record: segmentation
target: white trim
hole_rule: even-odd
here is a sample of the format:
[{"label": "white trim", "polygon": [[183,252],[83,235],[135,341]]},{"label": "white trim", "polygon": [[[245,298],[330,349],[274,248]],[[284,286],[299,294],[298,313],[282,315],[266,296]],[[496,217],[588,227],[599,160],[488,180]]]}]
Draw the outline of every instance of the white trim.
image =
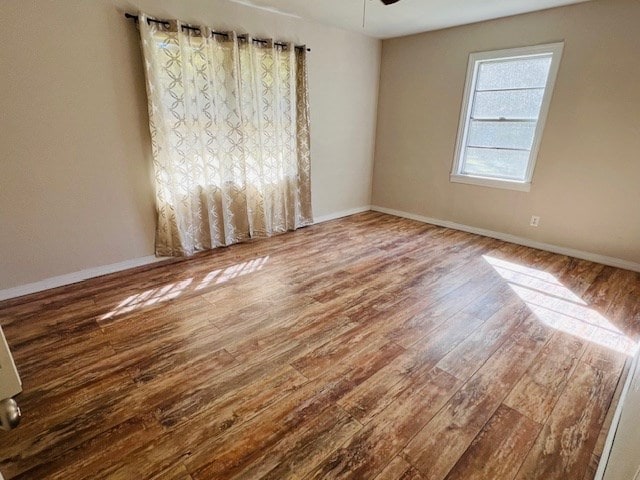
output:
[{"label": "white trim", "polygon": [[22,383],[1,327],[0,328],[0,400],[2,400],[13,397],[22,391]]},{"label": "white trim", "polygon": [[[612,257],[544,243],[513,235],[465,225],[378,206],[371,206],[367,205],[322,216],[315,218],[314,224],[317,224],[371,210],[436,225],[490,237],[509,242],[595,262],[611,266],[640,272],[640,264]],[[46,290],[79,282],[88,279],[158,262],[167,259],[162,257],[148,256],[103,266],[87,269],[72,273],[49,278],[36,282],[7,289],[0,290],[0,301],[18,297]]]},{"label": "white trim", "polygon": [[[612,421],[599,462],[597,471],[593,480],[602,480],[606,472],[613,445],[621,418],[624,404],[631,386],[632,381],[638,374],[638,361],[640,354],[636,353],[630,368],[613,417]],[[639,475],[636,474],[635,479]]]},{"label": "white trim", "polygon": [[36,282],[7,289],[0,290],[0,301],[30,294],[79,282],[87,279],[96,277],[158,262],[167,259],[162,257],[148,256],[103,266],[91,268],[71,273],[53,277]]},{"label": "white trim", "polygon": [[371,210],[396,216],[463,231],[493,238],[529,247],[569,256],[615,267],[633,271],[640,272],[640,263],[638,263],[585,251],[549,244],[514,235],[466,225],[453,222],[410,213],[373,205]]},{"label": "white trim", "polygon": [[531,182],[526,182],[512,181],[503,179],[491,178],[467,175],[451,174],[450,177],[451,182],[475,185],[498,188],[529,192],[531,187]]},{"label": "white trim", "polygon": [[[75,283],[92,278],[158,262],[167,259],[162,257],[148,256],[117,263],[83,270],[59,276],[53,277],[36,282],[7,289],[0,290],[0,301],[18,297],[50,289]],[[371,206],[367,205],[322,216],[316,218],[314,224],[320,223],[371,210]]]},{"label": "white trim", "polygon": [[317,217],[314,220],[314,224],[317,224],[336,219],[360,213],[372,210],[370,205],[365,205],[367,206],[363,206],[341,211]]},{"label": "white trim", "polygon": [[[539,149],[551,101],[564,46],[564,42],[553,43],[526,47],[471,53],[469,57],[461,110],[450,180],[453,182],[466,183],[525,191],[521,186],[523,183],[530,185],[532,180]],[[480,63],[492,60],[509,60],[524,57],[534,56],[543,54],[551,54],[551,63],[549,71],[534,135],[534,140],[530,152],[524,182],[512,182],[508,180],[500,184],[480,183],[476,177],[466,175],[461,172],[463,151],[467,143],[467,138],[473,104],[471,97],[474,92]],[[458,177],[466,177],[473,180],[462,182]]]}]

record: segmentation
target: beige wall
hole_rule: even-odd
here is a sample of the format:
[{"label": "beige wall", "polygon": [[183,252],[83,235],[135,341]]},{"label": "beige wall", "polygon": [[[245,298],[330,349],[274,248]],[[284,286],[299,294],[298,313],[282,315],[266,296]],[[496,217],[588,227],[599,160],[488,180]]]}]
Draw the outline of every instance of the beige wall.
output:
[{"label": "beige wall", "polygon": [[309,60],[309,74],[312,132],[312,189],[314,213],[317,217],[370,204],[380,49],[380,42],[360,35],[285,16],[276,15],[220,0],[63,0],[2,0],[0,7],[0,64],[2,68],[0,95],[0,290],[76,271],[152,255],[155,223],[144,81],[136,28],[123,17],[123,12],[142,9],[153,15],[171,17],[308,44],[312,49]]},{"label": "beige wall", "polygon": [[[640,3],[636,0],[603,0],[396,39],[383,42],[373,194],[374,205],[525,237],[534,240],[640,263]],[[565,48],[539,154],[531,192],[527,193],[454,183],[449,180],[454,151],[469,52],[530,45],[565,40]],[[531,215],[540,215],[541,221],[539,228],[528,227]]]}]

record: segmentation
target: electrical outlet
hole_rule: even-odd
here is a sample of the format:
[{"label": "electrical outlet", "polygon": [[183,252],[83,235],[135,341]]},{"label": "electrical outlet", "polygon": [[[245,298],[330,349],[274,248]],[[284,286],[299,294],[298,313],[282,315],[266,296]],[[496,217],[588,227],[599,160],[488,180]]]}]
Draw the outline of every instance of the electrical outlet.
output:
[{"label": "electrical outlet", "polygon": [[532,216],[530,222],[530,226],[534,227],[538,227],[540,222],[540,217],[538,216]]}]

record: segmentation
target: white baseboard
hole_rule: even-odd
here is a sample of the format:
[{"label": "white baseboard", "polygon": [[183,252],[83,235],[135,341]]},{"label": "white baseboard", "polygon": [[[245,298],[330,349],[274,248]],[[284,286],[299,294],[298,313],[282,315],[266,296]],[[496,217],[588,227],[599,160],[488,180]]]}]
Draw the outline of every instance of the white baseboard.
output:
[{"label": "white baseboard", "polygon": [[[371,206],[367,205],[317,217],[314,222],[316,224],[372,210],[396,216],[485,236],[509,242],[591,261],[611,266],[640,272],[640,264],[602,255],[544,243],[513,235],[465,225],[378,206]],[[165,259],[152,256],[148,256],[117,263],[83,270],[46,279],[36,282],[7,289],[0,290],[0,301],[18,297],[46,290],[79,282],[87,279],[154,263]]]},{"label": "white baseboard", "polygon": [[623,269],[640,272],[640,264],[621,259],[616,258],[579,250],[545,243],[514,235],[466,225],[396,210],[373,205],[370,210],[431,224],[463,231],[493,238],[529,247],[569,256]]},{"label": "white baseboard", "polygon": [[[49,278],[36,282],[7,289],[0,290],[0,301],[18,297],[34,293],[79,282],[84,280],[153,263],[165,259],[152,256],[148,256],[99,267],[91,268],[67,274]],[[371,210],[370,205],[363,206],[318,217],[315,219],[314,223],[320,223]]]},{"label": "white baseboard", "polygon": [[328,221],[348,216],[369,211],[373,208],[369,205],[365,205],[367,206],[363,206],[351,209],[341,211],[318,217],[314,218],[314,224],[322,223]]},{"label": "white baseboard", "polygon": [[153,256],[148,256],[103,266],[91,268],[75,272],[46,279],[36,282],[7,289],[0,290],[0,301],[8,299],[22,296],[50,289],[75,283],[91,278],[150,264],[167,259]]}]

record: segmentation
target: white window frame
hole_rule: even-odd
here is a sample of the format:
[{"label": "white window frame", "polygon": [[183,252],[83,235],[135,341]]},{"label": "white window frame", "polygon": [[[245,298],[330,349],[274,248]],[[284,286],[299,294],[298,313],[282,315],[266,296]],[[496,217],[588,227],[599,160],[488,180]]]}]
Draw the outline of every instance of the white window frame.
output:
[{"label": "white window frame", "polygon": [[[500,188],[524,191],[530,191],[531,184],[538,153],[547,116],[563,51],[564,42],[553,43],[526,47],[471,53],[469,57],[462,107],[459,124],[454,158],[450,181],[460,183]],[[531,149],[524,181],[462,174],[463,156],[466,146],[473,102],[471,97],[475,91],[479,66],[483,61],[512,59],[552,53],[552,59]]]}]

